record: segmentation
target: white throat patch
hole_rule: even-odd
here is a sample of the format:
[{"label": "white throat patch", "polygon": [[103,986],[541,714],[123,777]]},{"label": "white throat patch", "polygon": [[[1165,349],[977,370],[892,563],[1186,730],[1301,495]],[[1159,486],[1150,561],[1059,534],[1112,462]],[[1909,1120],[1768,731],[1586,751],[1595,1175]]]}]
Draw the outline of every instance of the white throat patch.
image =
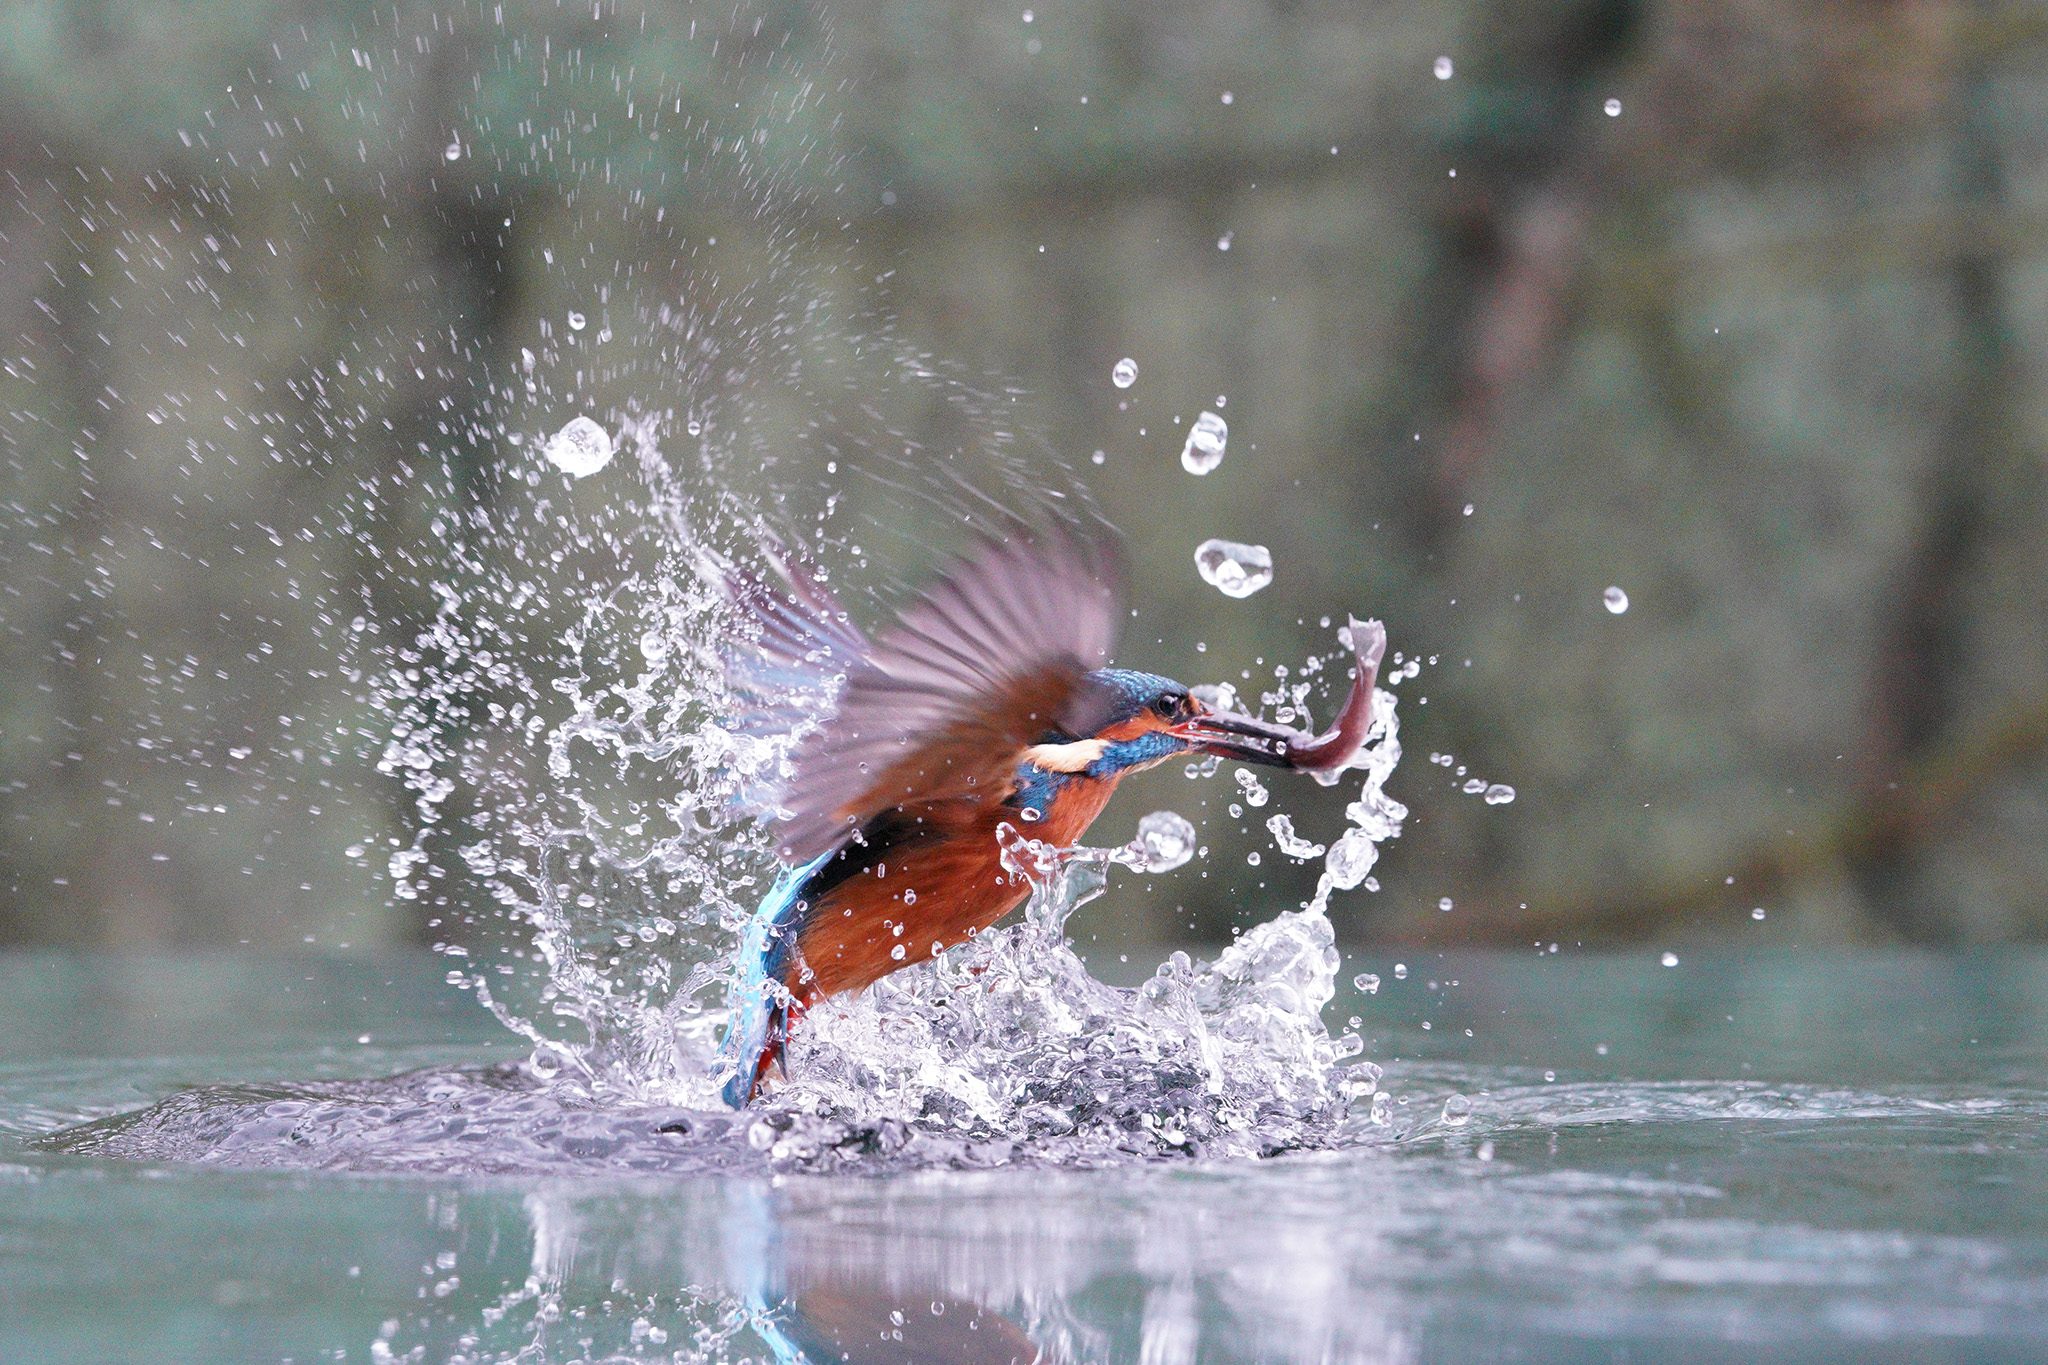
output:
[{"label": "white throat patch", "polygon": [[1033,745],[1023,752],[1024,761],[1044,770],[1065,773],[1079,773],[1102,757],[1107,746],[1105,741],[1098,739],[1088,739],[1066,743]]}]

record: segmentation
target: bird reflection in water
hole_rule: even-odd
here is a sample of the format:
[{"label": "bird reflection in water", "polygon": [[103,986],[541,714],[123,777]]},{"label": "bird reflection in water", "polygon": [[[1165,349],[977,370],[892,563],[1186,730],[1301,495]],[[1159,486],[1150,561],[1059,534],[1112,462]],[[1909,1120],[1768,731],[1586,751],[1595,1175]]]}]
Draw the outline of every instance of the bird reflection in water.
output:
[{"label": "bird reflection in water", "polygon": [[1019,1325],[970,1300],[935,1295],[927,1304],[906,1300],[906,1294],[873,1283],[823,1276],[793,1284],[785,1301],[765,1313],[756,1329],[768,1341],[778,1361],[825,1365],[829,1362],[869,1365],[1029,1365],[1045,1355]]}]

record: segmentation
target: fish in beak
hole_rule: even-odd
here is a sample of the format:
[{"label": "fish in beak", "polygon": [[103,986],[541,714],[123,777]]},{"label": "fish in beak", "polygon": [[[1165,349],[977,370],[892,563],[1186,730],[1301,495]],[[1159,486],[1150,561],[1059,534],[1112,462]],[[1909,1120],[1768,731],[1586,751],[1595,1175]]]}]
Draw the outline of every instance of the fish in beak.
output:
[{"label": "fish in beak", "polygon": [[1370,729],[1372,695],[1386,643],[1383,625],[1376,621],[1361,622],[1353,618],[1345,631],[1356,662],[1352,686],[1333,726],[1318,736],[1239,714],[1211,711],[1192,717],[1172,730],[1198,750],[1242,762],[1310,772],[1334,772],[1350,764],[1362,747]]}]

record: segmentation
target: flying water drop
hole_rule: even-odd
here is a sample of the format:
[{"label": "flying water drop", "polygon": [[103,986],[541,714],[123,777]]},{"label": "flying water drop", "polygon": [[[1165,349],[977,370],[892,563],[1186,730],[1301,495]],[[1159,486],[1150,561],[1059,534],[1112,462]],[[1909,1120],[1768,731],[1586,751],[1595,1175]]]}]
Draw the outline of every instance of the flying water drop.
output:
[{"label": "flying water drop", "polygon": [[1352,890],[1363,882],[1377,861],[1378,847],[1366,831],[1355,827],[1346,831],[1329,850],[1325,862],[1326,873],[1332,886],[1339,890]]},{"label": "flying water drop", "polygon": [[1196,845],[1196,833],[1192,824],[1175,811],[1154,811],[1140,819],[1136,837],[1128,847],[1132,865],[1141,871],[1156,874],[1171,871],[1185,865],[1193,856]]},{"label": "flying water drop", "polygon": [[1229,597],[1245,598],[1267,586],[1272,580],[1273,573],[1271,552],[1266,546],[1245,544],[1213,538],[1202,543],[1195,552],[1195,562],[1202,579]]},{"label": "flying water drop", "polygon": [[1511,785],[1496,783],[1486,787],[1482,797],[1486,804],[1495,806],[1509,804],[1515,799],[1516,791]]},{"label": "flying water drop", "polygon": [[574,478],[587,477],[603,469],[613,458],[615,448],[610,433],[588,416],[578,416],[561,428],[546,444],[543,450],[545,458],[563,472]]},{"label": "flying water drop", "polygon": [[1626,593],[1620,586],[1610,586],[1603,592],[1603,602],[1606,609],[1610,614],[1619,615],[1627,611],[1630,604]]},{"label": "flying water drop", "polygon": [[1267,827],[1280,851],[1287,856],[1298,861],[1306,861],[1323,855],[1327,851],[1325,846],[1302,838],[1294,830],[1291,817],[1284,813],[1269,817]]},{"label": "flying water drop", "polygon": [[1113,385],[1119,389],[1128,389],[1134,384],[1138,376],[1138,366],[1133,359],[1126,357],[1116,362],[1111,375]]},{"label": "flying water drop", "polygon": [[1183,467],[1192,474],[1205,475],[1215,469],[1222,461],[1226,452],[1228,428],[1224,419],[1214,412],[1204,411],[1196,419],[1186,439],[1181,456]]}]

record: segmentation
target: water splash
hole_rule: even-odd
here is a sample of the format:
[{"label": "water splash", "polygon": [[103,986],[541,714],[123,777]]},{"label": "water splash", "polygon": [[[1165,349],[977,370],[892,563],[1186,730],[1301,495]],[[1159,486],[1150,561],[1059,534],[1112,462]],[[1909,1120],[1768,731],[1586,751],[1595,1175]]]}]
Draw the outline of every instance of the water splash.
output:
[{"label": "water splash", "polygon": [[[395,729],[389,766],[414,792],[424,838],[406,853],[425,877],[452,765],[498,818],[472,821],[500,835],[461,846],[465,874],[491,884],[508,923],[521,929],[493,970],[458,959],[457,976],[532,1044],[527,1078],[584,1102],[707,1108],[717,1105],[709,1075],[729,982],[729,950],[775,867],[747,810],[749,794],[779,781],[802,716],[829,713],[830,697],[790,697],[764,733],[736,723],[722,649],[745,643],[716,582],[721,557],[704,548],[682,505],[651,500],[661,553],[649,568],[588,601],[564,639],[564,667],[547,681],[518,671],[494,681],[520,696],[560,695],[555,721],[515,708],[502,719],[545,753],[543,770],[494,785],[483,755],[444,720],[481,682],[479,668],[508,668],[493,646],[507,621],[465,609],[458,593],[391,674]],[[1315,898],[1250,930],[1212,963],[1177,952],[1137,991],[1094,980],[1064,933],[1069,916],[1101,893],[1118,867],[1163,875],[1195,855],[1197,830],[1171,810],[1146,815],[1125,847],[1060,851],[1009,830],[1004,862],[1032,886],[1022,922],[812,1011],[789,1044],[789,1081],[732,1130],[775,1164],[1094,1162],[1209,1152],[1253,1156],[1331,1141],[1357,1088],[1338,1065],[1350,1056],[1320,1019],[1339,965],[1327,910],[1333,893],[1367,885],[1382,842],[1398,835],[1406,810],[1383,791],[1400,755],[1394,694],[1374,689],[1370,739],[1349,766],[1365,775],[1345,831],[1326,849],[1294,835],[1289,816],[1274,817],[1289,855],[1327,858]],[[655,480],[666,467],[648,431],[634,428],[634,469]],[[1256,806],[1271,798],[1254,774],[1239,774],[1238,793]],[[1308,684],[1296,681],[1284,695],[1290,709],[1306,707]],[[712,1142],[732,1137],[723,1123],[693,1130]]]},{"label": "water splash", "polygon": [[[472,874],[492,878],[531,937],[526,976],[542,979],[538,1003],[513,1004],[519,970],[463,968],[460,977],[532,1044],[526,1062],[480,1070],[432,1069],[382,1080],[207,1088],[58,1136],[56,1146],[97,1155],[316,1169],[487,1171],[858,1169],[1100,1164],[1210,1156],[1247,1157],[1381,1140],[1391,1117],[1356,1034],[1332,1037],[1321,1015],[1335,993],[1340,960],[1327,910],[1334,873],[1311,902],[1254,926],[1212,961],[1176,951],[1137,989],[1116,988],[1093,978],[1065,933],[1070,916],[1105,890],[1119,868],[1157,876],[1194,853],[1195,828],[1173,812],[1152,812],[1124,847],[1057,849],[1005,827],[1004,866],[1031,885],[1021,922],[814,1009],[789,1043],[789,1080],[742,1114],[723,1109],[710,1079],[720,1012],[696,1002],[726,986],[720,964],[750,897],[749,863],[761,853],[720,826],[715,838],[672,833],[632,860],[604,841],[612,826],[582,788],[582,825],[537,826],[536,861],[497,865],[472,848]],[[714,744],[715,723],[690,727],[657,709],[665,692],[642,673],[607,688],[563,687],[582,703],[609,692],[618,709],[578,708],[547,736],[548,771],[560,781],[593,749],[606,764],[697,751],[696,787],[673,799],[706,811],[759,775],[762,750]],[[1359,765],[1367,776],[1353,811],[1381,811],[1381,824],[1353,825],[1339,847],[1399,833],[1380,788],[1399,753],[1391,696],[1374,693],[1387,709]],[[662,927],[638,900],[651,870],[661,888],[684,886],[723,916],[674,914]],[[673,643],[648,651],[642,630],[609,630],[620,652],[668,667],[695,654]],[[402,752],[395,767],[427,803],[432,766]],[[444,672],[420,697],[446,699],[474,679]],[[565,896],[595,871],[611,897]],[[607,618],[591,610],[574,638],[588,647]],[[676,610],[707,588],[682,578]]]}]

